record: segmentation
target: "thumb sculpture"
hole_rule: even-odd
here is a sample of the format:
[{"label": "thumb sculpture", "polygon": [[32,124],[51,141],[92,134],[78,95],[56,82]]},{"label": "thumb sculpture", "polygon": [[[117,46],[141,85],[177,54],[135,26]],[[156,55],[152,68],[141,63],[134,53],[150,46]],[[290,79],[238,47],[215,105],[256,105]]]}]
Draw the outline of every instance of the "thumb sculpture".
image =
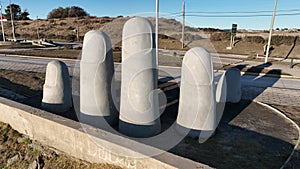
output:
[{"label": "thumb sculpture", "polygon": [[72,106],[72,99],[71,95],[72,95],[71,91],[68,68],[65,63],[61,61],[52,61],[47,64],[46,72],[45,83],[43,87],[43,97],[41,106],[44,110],[55,113],[62,113],[68,111]]},{"label": "thumb sculpture", "polygon": [[93,30],[85,34],[82,52],[82,57],[80,63],[80,122],[104,129],[108,129],[110,125],[115,125],[118,121],[118,114],[113,101],[113,90],[115,90],[114,85],[114,78],[113,80],[114,69],[113,56],[111,43],[110,39],[104,32],[100,31]]},{"label": "thumb sculpture", "polygon": [[213,68],[210,54],[204,49],[199,47],[197,47],[189,50],[185,55],[183,60],[180,90],[179,109],[177,119],[177,130],[179,133],[186,134],[191,137],[199,137],[199,141],[208,139],[212,134],[216,128],[216,103],[214,93],[214,79]]},{"label": "thumb sculpture", "polygon": [[240,70],[236,68],[229,68],[225,73],[226,82],[227,90],[227,96],[226,100],[227,102],[238,103],[241,99],[242,95],[241,86],[241,79]]},{"label": "thumb sculpture", "polygon": [[157,85],[157,78],[156,67],[157,69],[154,46],[155,43],[152,24],[146,19],[140,17],[136,17],[126,22],[123,28],[122,47],[122,72],[121,95],[119,131],[127,136],[143,138],[153,136],[160,132],[161,128],[159,115],[158,96],[156,91]]}]

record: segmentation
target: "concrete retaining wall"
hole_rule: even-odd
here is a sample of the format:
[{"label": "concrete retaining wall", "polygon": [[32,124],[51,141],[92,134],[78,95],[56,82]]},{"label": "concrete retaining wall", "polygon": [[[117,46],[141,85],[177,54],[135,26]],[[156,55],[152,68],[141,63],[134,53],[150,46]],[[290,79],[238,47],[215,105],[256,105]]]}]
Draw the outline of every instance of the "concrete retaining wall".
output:
[{"label": "concrete retaining wall", "polygon": [[[105,131],[88,126],[84,126],[90,130],[98,136],[101,135],[101,138],[89,135],[84,132],[81,124],[77,122],[28,106],[0,97],[0,121],[10,124],[12,128],[23,134],[28,135],[31,139],[36,140],[44,144],[55,148],[77,158],[91,162],[98,163],[108,163],[118,165],[127,168],[186,168],[184,169],[193,168],[211,168],[207,166],[175,155],[167,152],[156,156],[152,158],[148,157],[138,159],[126,157],[112,153],[112,151],[102,148],[95,143],[96,139],[98,143],[108,145],[112,150],[116,149],[124,151],[127,154],[138,154],[130,149],[111,142],[111,140],[117,140],[126,145],[130,145],[133,141]],[[139,148],[148,149],[156,149],[140,143]]]}]

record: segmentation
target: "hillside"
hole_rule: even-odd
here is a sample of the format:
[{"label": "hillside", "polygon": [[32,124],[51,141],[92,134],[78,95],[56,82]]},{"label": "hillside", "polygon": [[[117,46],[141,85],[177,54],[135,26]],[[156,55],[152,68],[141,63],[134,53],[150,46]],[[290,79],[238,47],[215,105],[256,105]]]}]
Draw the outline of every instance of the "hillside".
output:
[{"label": "hillside", "polygon": [[[120,46],[121,44],[122,30],[124,23],[132,17],[118,17],[114,18],[106,17],[82,17],[77,20],[76,18],[56,19],[46,19],[23,21],[15,21],[15,26],[16,34],[18,39],[29,39],[27,40],[37,39],[37,28],[39,27],[38,31],[41,38],[44,38],[52,40],[67,41],[71,42],[77,40],[75,30],[78,26],[80,39],[82,41],[84,34],[90,30],[100,29],[107,33],[111,38],[113,46]],[[248,55],[252,57],[257,54],[264,55],[263,50],[264,45],[267,43],[267,37],[268,33],[264,31],[258,32],[239,32],[237,35],[236,47],[232,50],[226,50],[226,48],[230,43],[230,33],[216,29],[206,28],[199,29],[186,26],[185,29],[185,44],[189,47],[201,46],[205,48],[210,52],[231,53]],[[270,56],[287,58],[288,57],[299,58],[300,48],[300,40],[295,37],[300,36],[300,32],[287,32],[275,31],[274,35],[278,36],[272,43],[273,50]],[[160,48],[167,49],[181,49],[181,31],[182,27],[181,23],[173,19],[160,18],[159,27],[160,40],[159,44]],[[10,22],[5,22],[4,27],[8,38],[12,38],[11,27]],[[148,18],[153,24],[155,27],[155,18]]]}]

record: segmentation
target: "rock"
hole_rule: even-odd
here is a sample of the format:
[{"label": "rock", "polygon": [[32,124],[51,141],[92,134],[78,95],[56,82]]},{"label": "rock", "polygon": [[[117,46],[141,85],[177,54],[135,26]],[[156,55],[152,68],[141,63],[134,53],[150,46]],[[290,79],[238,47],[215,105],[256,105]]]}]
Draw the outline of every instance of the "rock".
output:
[{"label": "rock", "polygon": [[28,169],[38,169],[38,163],[35,159],[33,162],[29,164]]},{"label": "rock", "polygon": [[34,143],[30,144],[27,146],[33,149],[36,150],[37,150],[41,152],[45,151],[44,150],[41,145]]},{"label": "rock", "polygon": [[44,162],[41,156],[38,156],[40,157],[36,157],[38,158],[31,163],[30,164],[28,167],[28,169],[42,169],[44,165]]},{"label": "rock", "polygon": [[64,62],[55,60],[48,63],[46,71],[45,83],[43,89],[43,95],[42,104],[41,106],[44,110],[55,113],[63,113],[69,110],[72,106],[72,94],[70,84],[68,68]]},{"label": "rock", "polygon": [[8,159],[7,162],[7,166],[9,166],[13,164],[19,160],[19,155],[17,155],[13,156],[13,157]]},{"label": "rock", "polygon": [[17,140],[18,143],[23,143],[24,142],[24,138],[23,137],[19,137]]},{"label": "rock", "polygon": [[99,128],[106,129],[110,129],[108,124],[112,125],[116,125],[118,121],[118,112],[116,108],[113,100],[116,96],[115,95],[115,81],[113,77],[114,73],[114,68],[112,48],[111,42],[109,37],[103,32],[99,30],[93,30],[85,34],[82,52],[82,57],[80,63],[80,122],[82,122]]},{"label": "rock", "polygon": [[186,134],[192,137],[199,137],[199,141],[203,142],[211,136],[214,132],[217,126],[216,121],[216,103],[214,91],[214,76],[212,62],[210,54],[203,48],[198,47],[190,49],[185,55],[182,66],[181,84],[180,88],[179,109],[177,119],[177,124],[176,129],[182,134]]},{"label": "rock", "polygon": [[139,17],[130,19],[126,22],[123,28],[122,47],[122,73],[120,114],[119,129],[120,132],[128,136],[135,137],[150,137],[159,133],[161,129],[159,107],[158,103],[157,80],[157,70],[155,50],[155,39],[152,24],[146,19]]}]

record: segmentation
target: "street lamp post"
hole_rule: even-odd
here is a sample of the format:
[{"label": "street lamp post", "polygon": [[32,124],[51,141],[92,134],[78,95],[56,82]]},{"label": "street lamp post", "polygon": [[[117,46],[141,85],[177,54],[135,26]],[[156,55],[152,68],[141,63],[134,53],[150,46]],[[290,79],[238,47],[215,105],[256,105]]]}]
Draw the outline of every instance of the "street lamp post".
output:
[{"label": "street lamp post", "polygon": [[2,4],[0,4],[0,14],[1,24],[2,30],[3,42],[7,41],[5,39],[4,27],[3,23],[2,10]]},{"label": "street lamp post", "polygon": [[36,17],[37,21],[37,39],[39,40],[40,39],[39,36],[39,20],[38,16]]},{"label": "street lamp post", "polygon": [[185,0],[182,0],[182,50],[185,46],[184,44],[184,40],[185,26]]},{"label": "street lamp post", "polygon": [[269,36],[267,48],[266,52],[265,63],[269,62],[268,61],[269,54],[270,50],[271,41],[273,30],[275,19],[276,11],[278,0],[275,0],[274,9],[272,17],[272,19],[270,27]]},{"label": "street lamp post", "polygon": [[156,31],[155,29],[156,33],[155,37],[156,45],[156,64],[158,67],[158,58],[159,48],[158,44],[159,44],[158,42],[159,38],[158,40],[158,35],[159,31],[158,33],[159,25],[159,0],[156,0]]},{"label": "street lamp post", "polygon": [[9,0],[10,4],[10,8],[11,22],[12,28],[13,40],[16,41],[15,32],[14,24],[13,17],[12,8],[11,4],[11,0]]}]

